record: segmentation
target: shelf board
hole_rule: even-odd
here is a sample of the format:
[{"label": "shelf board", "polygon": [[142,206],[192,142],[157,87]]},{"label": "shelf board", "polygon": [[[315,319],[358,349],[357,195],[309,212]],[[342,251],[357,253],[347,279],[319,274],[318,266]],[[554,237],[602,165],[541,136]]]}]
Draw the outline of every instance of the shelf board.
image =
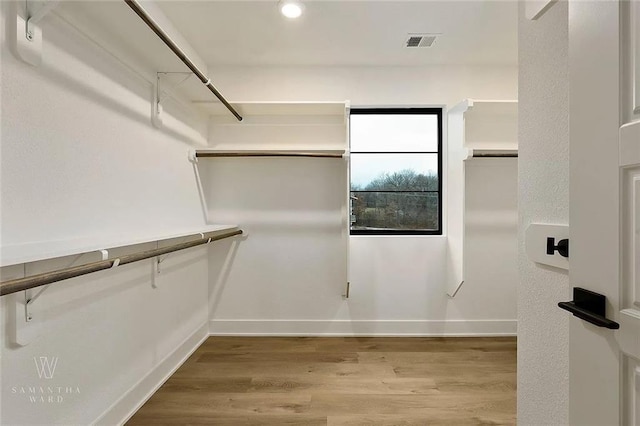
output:
[{"label": "shelf board", "polygon": [[326,158],[341,158],[345,155],[345,150],[214,150],[200,149],[195,151],[195,156],[198,158],[207,158],[240,157],[303,157]]},{"label": "shelf board", "polygon": [[77,238],[76,239],[32,242],[8,246],[0,247],[0,267],[39,261],[72,255],[76,255],[110,249],[125,247],[140,244],[156,242],[192,236],[204,233],[231,230],[237,228],[237,225],[206,225],[198,228],[185,229],[177,232],[165,234],[144,236],[132,239],[123,234],[115,236],[103,237],[97,236]]}]

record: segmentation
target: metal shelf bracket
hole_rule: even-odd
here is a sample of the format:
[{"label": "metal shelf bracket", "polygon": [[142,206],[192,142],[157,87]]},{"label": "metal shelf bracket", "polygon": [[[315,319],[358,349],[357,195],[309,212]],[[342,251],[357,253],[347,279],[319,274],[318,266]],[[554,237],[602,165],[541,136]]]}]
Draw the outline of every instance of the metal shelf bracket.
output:
[{"label": "metal shelf bracket", "polygon": [[[50,284],[41,287],[35,294],[36,295],[31,296],[30,290],[24,290],[24,310],[25,322],[31,322],[34,318],[31,308],[35,302],[50,286]],[[109,257],[109,251],[106,249],[97,250],[100,254],[101,260],[107,260]],[[70,266],[78,262],[80,258],[84,255],[91,253],[92,252],[88,252],[78,256],[71,262]],[[119,263],[119,259],[116,259],[111,268],[117,267]],[[25,269],[24,276],[26,276],[26,264],[24,265]]]},{"label": "metal shelf bracket", "polygon": [[[52,0],[44,2],[38,2],[34,0],[25,0],[25,2],[15,2],[16,34],[16,51],[22,60],[34,66],[39,66],[42,59],[42,31],[40,23],[60,2],[56,0]],[[36,5],[41,4],[39,8]]]},{"label": "metal shelf bracket", "polygon": [[48,289],[50,285],[46,285],[39,289],[37,293],[33,297],[29,297],[27,289],[24,292],[24,300],[25,322],[29,322],[33,320],[33,316],[30,311],[30,306]]},{"label": "metal shelf bracket", "polygon": [[[152,107],[151,117],[153,125],[158,128],[163,128],[163,101],[170,97],[173,97],[173,91],[183,84],[193,76],[193,73],[189,72],[157,72],[154,90],[154,97]],[[173,76],[174,75],[178,75],[183,77],[176,82],[172,82],[168,77]]]}]

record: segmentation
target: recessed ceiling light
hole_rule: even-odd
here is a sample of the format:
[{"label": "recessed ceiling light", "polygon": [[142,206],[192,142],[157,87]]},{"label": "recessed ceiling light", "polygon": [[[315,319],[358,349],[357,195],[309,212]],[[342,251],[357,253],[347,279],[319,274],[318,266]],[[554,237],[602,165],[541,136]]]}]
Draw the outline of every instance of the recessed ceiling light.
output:
[{"label": "recessed ceiling light", "polygon": [[293,19],[297,18],[301,16],[303,11],[303,6],[299,1],[291,0],[280,0],[279,5],[280,10],[283,15],[288,18]]}]

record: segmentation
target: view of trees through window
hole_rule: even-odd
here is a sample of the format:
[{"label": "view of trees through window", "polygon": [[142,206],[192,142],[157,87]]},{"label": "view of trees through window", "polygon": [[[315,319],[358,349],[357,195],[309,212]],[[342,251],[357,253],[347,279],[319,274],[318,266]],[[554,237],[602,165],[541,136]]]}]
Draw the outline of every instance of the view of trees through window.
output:
[{"label": "view of trees through window", "polygon": [[351,182],[352,234],[391,234],[396,233],[441,234],[441,185],[439,175],[441,160],[440,152],[441,140],[441,109],[386,109],[382,110],[353,110],[351,117]]}]

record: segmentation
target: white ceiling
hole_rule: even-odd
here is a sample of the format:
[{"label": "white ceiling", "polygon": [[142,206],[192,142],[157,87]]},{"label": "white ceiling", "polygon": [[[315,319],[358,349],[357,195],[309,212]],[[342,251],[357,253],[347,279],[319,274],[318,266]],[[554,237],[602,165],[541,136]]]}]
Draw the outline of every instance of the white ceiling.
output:
[{"label": "white ceiling", "polygon": [[[262,65],[383,66],[456,65],[517,65],[517,1],[454,1],[408,1],[306,0],[304,15],[297,20],[289,20],[280,15],[276,0],[246,1],[240,0],[216,1],[164,1],[159,3],[165,13],[210,66],[235,65],[258,66]],[[432,48],[406,49],[404,45],[408,33],[442,33]]]}]

